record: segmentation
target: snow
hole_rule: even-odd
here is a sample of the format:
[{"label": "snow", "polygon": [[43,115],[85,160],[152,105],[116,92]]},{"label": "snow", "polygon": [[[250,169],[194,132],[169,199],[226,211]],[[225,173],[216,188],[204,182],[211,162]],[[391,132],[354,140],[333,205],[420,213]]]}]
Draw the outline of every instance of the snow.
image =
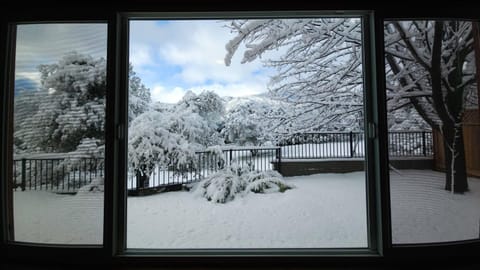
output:
[{"label": "snow", "polygon": [[[183,191],[162,193],[143,197],[127,197],[127,247],[132,248],[263,248],[338,247],[367,247],[366,206],[364,172],[343,174],[323,174],[283,178],[288,183],[292,183],[296,187],[281,193],[255,194],[249,193],[224,204],[213,203],[191,192]],[[463,195],[453,194],[443,190],[445,174],[426,170],[402,170],[391,173],[391,187],[393,231],[394,244],[437,242],[471,239],[478,239],[480,226],[480,178],[469,178],[470,191]],[[19,241],[66,244],[100,244],[102,240],[103,192],[88,192],[75,195],[58,195],[44,191],[15,191],[14,197],[15,238]]]},{"label": "snow", "polygon": [[97,192],[79,193],[76,195],[59,195],[46,191],[40,191],[22,191],[14,192],[14,214],[15,240],[23,242],[33,242],[53,244],[103,244],[103,192]]},{"label": "snow", "polygon": [[480,235],[480,178],[469,178],[470,191],[464,195],[452,194],[445,190],[445,173],[423,170],[400,170],[400,174],[391,172],[391,192],[392,230],[392,242],[396,244],[441,242],[474,239],[478,239]]},{"label": "snow", "polygon": [[215,204],[199,196],[194,196],[189,192],[172,192],[146,197],[128,197],[127,248],[266,248],[367,247],[366,205],[364,173],[358,172],[349,174],[328,174],[285,178],[286,183],[293,183],[296,187],[281,193],[255,194],[251,193],[224,204]]}]

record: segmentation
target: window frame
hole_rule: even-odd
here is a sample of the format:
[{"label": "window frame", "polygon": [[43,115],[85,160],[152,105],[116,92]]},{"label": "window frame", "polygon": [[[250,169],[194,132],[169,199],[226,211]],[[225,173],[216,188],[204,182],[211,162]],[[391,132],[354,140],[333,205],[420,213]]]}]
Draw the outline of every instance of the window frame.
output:
[{"label": "window frame", "polygon": [[[106,137],[115,139],[106,140],[105,160],[104,238],[102,246],[66,246],[8,242],[8,232],[7,223],[9,212],[7,207],[8,181],[0,181],[0,195],[1,251],[7,255],[8,262],[55,263],[80,264],[106,263],[128,265],[167,265],[197,265],[201,263],[229,264],[234,263],[265,265],[296,265],[300,264],[349,265],[377,265],[381,263],[413,263],[423,260],[430,262],[434,259],[443,262],[451,258],[457,258],[465,262],[474,262],[480,250],[480,239],[454,242],[440,243],[393,245],[391,239],[390,204],[386,110],[383,29],[384,21],[399,19],[468,19],[479,20],[480,16],[466,3],[456,3],[457,6],[434,10],[425,7],[409,10],[407,5],[415,3],[407,0],[405,6],[392,10],[387,3],[377,7],[343,0],[328,4],[303,1],[297,3],[283,4],[272,1],[252,6],[211,1],[196,2],[187,0],[169,1],[163,6],[157,6],[146,0],[135,3],[113,5],[92,10],[84,6],[85,1],[74,4],[67,3],[60,5],[61,14],[51,9],[56,3],[37,4],[27,8],[22,6],[22,2],[14,4],[13,12],[2,14],[0,46],[0,79],[2,90],[0,97],[3,105],[0,111],[2,119],[12,119],[12,93],[6,89],[13,89],[11,77],[14,47],[12,27],[21,22],[104,22],[108,23],[107,74]],[[370,253],[356,253],[351,250],[324,250],[322,254],[309,253],[301,249],[297,255],[286,252],[271,254],[256,250],[216,253],[212,249],[199,252],[186,252],[171,250],[161,255],[150,252],[125,252],[126,184],[113,179],[126,179],[126,139],[127,127],[122,119],[127,119],[128,57],[128,18],[136,13],[156,17],[154,11],[178,12],[190,18],[201,13],[217,12],[224,13],[242,11],[263,14],[273,11],[291,13],[296,10],[323,13],[315,10],[356,12],[354,10],[367,10],[369,15],[365,20],[364,35],[370,37],[369,45],[364,44],[364,72],[371,74],[365,77],[365,93],[366,121],[376,124],[372,127],[373,136],[371,145],[367,149],[367,156],[373,157],[367,169],[375,181],[369,181],[367,197],[369,204],[369,235],[377,245]],[[1,121],[1,150],[0,179],[7,179],[11,154],[8,121]],[[78,258],[91,258],[79,263]]]}]

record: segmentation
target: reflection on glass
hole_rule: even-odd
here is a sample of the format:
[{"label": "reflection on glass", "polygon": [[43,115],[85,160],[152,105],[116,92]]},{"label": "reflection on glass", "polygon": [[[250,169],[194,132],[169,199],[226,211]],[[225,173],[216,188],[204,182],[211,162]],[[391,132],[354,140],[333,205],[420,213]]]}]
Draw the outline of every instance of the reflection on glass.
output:
[{"label": "reflection on glass", "polygon": [[290,248],[367,247],[366,199],[364,165],[362,49],[361,20],[353,18],[304,18],[294,19],[210,21],[206,20],[187,21],[130,21],[130,74],[129,97],[127,248]]},{"label": "reflection on glass", "polygon": [[105,101],[106,83],[106,46],[107,28],[105,24],[32,24],[17,26],[14,110],[13,203],[14,241],[56,244],[103,244],[103,202]]},{"label": "reflection on glass", "polygon": [[478,153],[480,133],[480,113],[478,109],[478,84],[475,65],[480,56],[478,33],[478,24],[467,21],[387,21],[385,25],[385,53],[387,80],[387,100],[389,128],[390,180],[391,192],[392,224],[393,244],[442,242],[472,239],[478,239],[480,235],[480,166]]}]

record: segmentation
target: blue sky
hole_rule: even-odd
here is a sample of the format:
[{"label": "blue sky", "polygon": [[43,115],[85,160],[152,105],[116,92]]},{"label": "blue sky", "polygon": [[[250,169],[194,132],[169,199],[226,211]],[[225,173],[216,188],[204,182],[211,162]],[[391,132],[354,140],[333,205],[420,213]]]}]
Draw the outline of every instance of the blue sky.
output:
[{"label": "blue sky", "polygon": [[216,92],[221,96],[245,96],[266,92],[269,79],[273,74],[272,70],[265,68],[260,61],[244,64],[239,64],[244,51],[240,51],[235,55],[231,65],[227,67],[224,62],[226,51],[225,46],[234,36],[225,26],[229,21],[188,20],[166,21],[130,21],[130,61],[144,84],[152,90],[152,100],[170,103],[178,102],[188,89],[198,93],[204,90],[211,90]]}]

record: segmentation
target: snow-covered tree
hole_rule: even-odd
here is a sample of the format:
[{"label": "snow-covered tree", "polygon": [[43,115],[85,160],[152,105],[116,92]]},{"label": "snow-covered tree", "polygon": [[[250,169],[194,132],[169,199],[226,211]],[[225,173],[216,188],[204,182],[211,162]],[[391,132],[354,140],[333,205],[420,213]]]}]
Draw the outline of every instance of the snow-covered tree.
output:
[{"label": "snow-covered tree", "polygon": [[293,108],[279,118],[279,126],[291,124],[294,128],[290,132],[307,132],[332,129],[339,126],[352,129],[362,129],[363,123],[357,119],[362,118],[363,102],[362,74],[361,23],[359,19],[351,18],[300,18],[302,19],[234,20],[229,26],[232,32],[237,34],[226,46],[227,52],[225,63],[229,65],[234,54],[243,42],[246,50],[243,56],[242,63],[250,62],[260,57],[268,51],[283,49],[284,53],[278,58],[264,60],[265,65],[276,68],[279,73],[270,81],[270,93],[273,98],[292,104]]},{"label": "snow-covered tree", "polygon": [[174,108],[178,115],[197,114],[201,119],[206,129],[200,134],[205,136],[199,136],[195,138],[195,142],[199,143],[205,146],[210,146],[222,144],[223,140],[220,136],[219,130],[220,131],[225,112],[225,108],[223,100],[217,94],[212,91],[203,91],[198,95],[189,90]]},{"label": "snow-covered tree", "polygon": [[443,135],[444,141],[446,168],[446,180],[445,189],[460,193],[468,190],[463,135],[463,115],[467,99],[472,91],[475,91],[475,69],[472,27],[471,22],[461,21],[393,21],[385,23],[385,45],[387,69],[387,91],[388,107],[390,111],[406,106],[413,106],[426,122],[434,129],[438,130]]},{"label": "snow-covered tree", "polygon": [[[38,66],[41,76],[41,89],[35,93],[36,110],[29,118],[24,118],[15,131],[15,137],[21,144],[19,148],[29,152],[69,152],[75,150],[83,138],[95,138],[104,141],[106,77],[105,66],[106,62],[105,58],[94,59],[90,56],[72,52],[59,59],[58,63]],[[21,111],[18,106],[15,111]]]},{"label": "snow-covered tree", "polygon": [[[285,122],[298,120],[305,125],[296,127],[299,132],[318,129],[362,111],[361,34],[361,22],[357,19],[314,18],[308,19],[236,20],[231,23],[230,28],[237,35],[226,45],[227,53],[225,61],[228,66],[233,56],[243,42],[246,48],[242,63],[248,62],[261,57],[265,52],[283,48],[286,52],[277,59],[267,59],[264,64],[278,68],[278,74],[271,82],[272,86],[271,91],[276,97],[294,104],[296,109],[294,113],[285,117]],[[470,22],[454,21],[411,21],[409,22],[388,22],[385,27],[385,39],[387,71],[387,88],[388,108],[391,113],[413,106],[421,117],[433,128],[441,131],[445,139],[447,173],[445,189],[463,193],[468,187],[465,172],[462,127],[462,116],[465,104],[474,83],[473,39]]]},{"label": "snow-covered tree", "polygon": [[[76,52],[72,52],[67,54],[56,63],[52,64],[40,65],[39,69],[41,76],[41,87],[36,91],[17,91],[15,98],[15,144],[17,152],[75,152],[83,140],[88,139],[95,140],[100,148],[104,145],[105,104],[106,84],[106,62],[104,58],[97,59]],[[129,79],[129,122],[138,115],[149,109],[151,100],[150,90],[146,88],[130,66]]]},{"label": "snow-covered tree", "polygon": [[178,169],[181,166],[188,166],[195,159],[195,150],[200,150],[202,146],[190,139],[202,133],[203,128],[200,126],[202,122],[198,115],[188,114],[178,115],[171,112],[159,112],[154,110],[150,110],[140,115],[133,120],[129,129],[128,159],[129,159],[130,168],[143,183],[147,181],[156,166],[167,167],[174,166]]},{"label": "snow-covered tree", "polygon": [[254,101],[248,101],[235,104],[234,106],[227,111],[225,118],[225,123],[221,133],[227,143],[233,143],[237,145],[260,145],[262,142],[263,132],[263,127],[258,120],[258,114],[260,113]]},{"label": "snow-covered tree", "polygon": [[145,183],[155,167],[175,167],[176,171],[190,170],[195,164],[195,151],[203,150],[207,147],[224,143],[218,133],[218,122],[223,117],[224,107],[219,96],[211,92],[205,91],[198,95],[188,91],[181,101],[172,108],[163,108],[159,110],[152,110],[142,113],[132,121],[129,130],[129,147],[128,152],[130,167],[135,173],[138,179]]},{"label": "snow-covered tree", "polygon": [[141,80],[134,71],[131,64],[129,67],[129,98],[128,102],[129,106],[128,115],[128,123],[130,124],[133,119],[142,113],[149,110],[151,103],[151,96],[150,89],[146,87],[141,81]]}]

